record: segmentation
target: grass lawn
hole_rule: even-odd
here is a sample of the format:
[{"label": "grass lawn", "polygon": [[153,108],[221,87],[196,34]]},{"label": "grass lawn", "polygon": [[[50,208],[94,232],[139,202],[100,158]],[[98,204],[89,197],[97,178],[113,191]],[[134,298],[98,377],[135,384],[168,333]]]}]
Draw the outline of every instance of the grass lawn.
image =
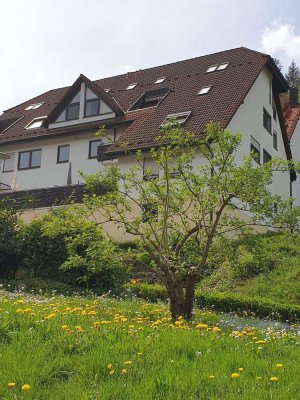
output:
[{"label": "grass lawn", "polygon": [[146,304],[137,300],[130,301],[105,298],[58,297],[49,299],[1,292],[0,297],[1,302],[0,321],[0,399],[68,400],[75,399],[111,400],[200,399],[230,400],[299,399],[299,384],[300,334],[298,326],[289,327],[270,321],[243,319],[228,315],[218,315],[211,312],[198,312],[194,322],[189,324],[182,320],[171,321],[166,307],[161,304]]}]

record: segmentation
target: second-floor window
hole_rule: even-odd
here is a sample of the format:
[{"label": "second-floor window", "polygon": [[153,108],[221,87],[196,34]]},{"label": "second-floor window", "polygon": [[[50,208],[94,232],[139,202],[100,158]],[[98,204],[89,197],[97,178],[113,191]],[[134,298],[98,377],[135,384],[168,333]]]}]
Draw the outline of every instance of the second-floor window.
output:
[{"label": "second-floor window", "polygon": [[2,171],[5,172],[12,172],[14,169],[15,154],[14,152],[12,153],[7,153],[10,158],[4,159],[3,162],[3,167]]},{"label": "second-floor window", "polygon": [[93,140],[89,142],[89,159],[97,158],[98,149],[99,148],[97,147],[104,143],[102,143],[102,140]]},{"label": "second-floor window", "polygon": [[277,151],[278,147],[278,140],[277,133],[274,129],[273,132],[273,146]]},{"label": "second-floor window", "polygon": [[60,145],[59,147],[58,145],[57,162],[58,163],[64,163],[69,162],[70,146],[71,145]]},{"label": "second-floor window", "polygon": [[263,125],[268,132],[271,133],[271,117],[269,113],[264,109],[263,110]]},{"label": "second-floor window", "polygon": [[35,150],[25,151],[19,152],[18,167],[19,170],[25,169],[38,168],[41,166],[41,157],[42,151],[41,149],[37,149]]},{"label": "second-floor window", "polygon": [[250,150],[253,154],[255,160],[259,165],[260,163],[260,145],[251,135]]},{"label": "second-floor window", "polygon": [[267,163],[267,162],[271,161],[272,158],[270,154],[264,149],[263,150],[263,163]]}]

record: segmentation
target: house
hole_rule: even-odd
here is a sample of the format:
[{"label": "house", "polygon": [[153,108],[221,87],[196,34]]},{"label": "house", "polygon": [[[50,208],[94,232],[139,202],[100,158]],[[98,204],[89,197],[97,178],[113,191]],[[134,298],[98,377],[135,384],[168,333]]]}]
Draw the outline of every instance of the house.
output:
[{"label": "house", "polygon": [[[296,162],[300,162],[299,150],[300,148],[300,106],[298,98],[298,88],[290,88],[290,95],[285,94],[281,96],[281,105],[287,134],[292,152],[293,152],[293,158]],[[300,206],[300,179],[293,181],[292,188],[292,193],[295,200],[295,205]]]},{"label": "house", "polygon": [[[143,151],[145,168],[154,167],[146,153],[155,144],[162,122],[173,117],[186,129],[201,134],[208,121],[213,121],[234,132],[241,131],[242,141],[237,158],[237,163],[252,150],[255,154],[260,165],[275,156],[289,161],[292,157],[280,103],[279,95],[289,89],[288,84],[269,55],[242,47],[191,59],[93,81],[81,74],[71,87],[54,89],[7,110],[0,117],[0,151],[9,155],[10,159],[2,160],[0,172],[0,198],[6,196],[14,197],[18,202],[27,191],[35,197],[37,211],[41,212],[54,203],[73,193],[75,200],[79,201],[84,190],[82,177],[79,172],[94,173],[101,169],[106,160],[114,159],[123,169],[133,164],[133,157],[123,152],[116,146],[109,146],[94,135],[100,126],[105,126],[112,140],[120,140],[127,143],[127,148],[133,151],[139,149]],[[294,173],[275,172],[271,191],[285,197],[290,195],[291,182],[296,178]]]}]

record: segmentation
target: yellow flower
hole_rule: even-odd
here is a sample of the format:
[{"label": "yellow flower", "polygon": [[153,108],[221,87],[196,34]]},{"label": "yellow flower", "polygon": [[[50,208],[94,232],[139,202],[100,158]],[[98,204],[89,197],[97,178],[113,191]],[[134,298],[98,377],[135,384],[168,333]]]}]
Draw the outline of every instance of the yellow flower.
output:
[{"label": "yellow flower", "polygon": [[283,368],[283,364],[279,363],[277,363],[276,366],[276,368]]},{"label": "yellow flower", "polygon": [[22,390],[27,391],[31,389],[31,388],[29,384],[25,384],[22,386]]},{"label": "yellow flower", "polygon": [[60,327],[64,330],[67,330],[68,329],[68,325],[65,324]]},{"label": "yellow flower", "polygon": [[273,383],[278,382],[279,378],[278,378],[274,376],[269,379],[269,381]]},{"label": "yellow flower", "polygon": [[232,373],[231,376],[232,379],[236,379],[240,377],[241,376],[237,373]]},{"label": "yellow flower", "polygon": [[222,330],[218,327],[213,327],[212,330],[212,332],[219,332]]},{"label": "yellow flower", "polygon": [[238,368],[239,373],[240,372],[243,372],[244,370],[244,368]]},{"label": "yellow flower", "polygon": [[136,354],[140,356],[144,354],[142,352],[138,352],[138,353]]},{"label": "yellow flower", "polygon": [[195,328],[198,329],[207,329],[208,327],[208,325],[206,325],[208,324],[198,323]]},{"label": "yellow flower", "polygon": [[209,375],[208,378],[208,380],[214,380],[215,378],[215,376],[213,375]]},{"label": "yellow flower", "polygon": [[128,365],[128,366],[132,365],[132,361],[126,361],[125,360],[124,365]]},{"label": "yellow flower", "polygon": [[7,384],[8,388],[12,388],[15,387],[16,383],[10,382],[12,383],[9,383]]},{"label": "yellow flower", "polygon": [[114,366],[110,363],[111,364],[108,364],[107,368],[110,369],[114,368],[112,367]]},{"label": "yellow flower", "polygon": [[109,375],[113,375],[115,372],[114,368],[113,370],[112,368],[109,372]]},{"label": "yellow flower", "polygon": [[121,374],[125,375],[126,373],[127,375],[127,369],[122,369],[121,372]]},{"label": "yellow flower", "polygon": [[267,343],[266,340],[260,340],[256,341],[256,344],[266,344]]}]

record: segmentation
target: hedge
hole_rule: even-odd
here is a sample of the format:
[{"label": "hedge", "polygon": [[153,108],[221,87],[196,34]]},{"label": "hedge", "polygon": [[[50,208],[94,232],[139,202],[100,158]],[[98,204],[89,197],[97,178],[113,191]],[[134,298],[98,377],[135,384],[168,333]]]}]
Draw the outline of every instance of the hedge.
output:
[{"label": "hedge", "polygon": [[[300,322],[300,306],[295,304],[279,303],[268,299],[257,297],[249,297],[228,293],[204,293],[196,292],[196,305],[202,308],[206,308],[221,312],[233,312],[245,315],[245,314],[263,318],[267,317],[275,320],[286,321],[293,323],[297,323]],[[138,283],[134,285],[130,284],[125,285],[127,291],[131,292],[137,296],[150,301],[155,301],[160,300],[164,301],[168,300],[167,290],[161,285],[155,284],[154,285]]]}]

